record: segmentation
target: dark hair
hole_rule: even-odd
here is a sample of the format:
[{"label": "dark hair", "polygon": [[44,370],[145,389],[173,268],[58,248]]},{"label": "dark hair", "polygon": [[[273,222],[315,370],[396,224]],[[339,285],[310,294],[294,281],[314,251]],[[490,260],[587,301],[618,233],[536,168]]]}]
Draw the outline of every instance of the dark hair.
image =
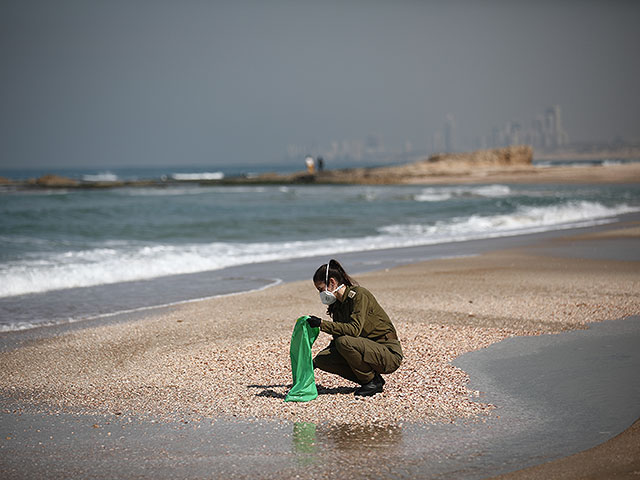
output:
[{"label": "dark hair", "polygon": [[[349,276],[339,262],[334,259],[330,259],[328,263],[320,266],[313,275],[313,280],[314,284],[320,282],[327,283],[327,267],[328,269],[328,279],[334,278],[339,284],[343,284],[347,286],[353,286],[359,284]],[[335,304],[328,306],[327,314],[332,315]]]},{"label": "dark hair", "polygon": [[314,283],[327,281],[327,269],[329,267],[328,278],[334,278],[339,284],[343,284],[347,286],[352,286],[357,285],[357,282],[352,279],[337,260],[331,259],[328,263],[321,266],[317,269],[313,277],[313,281]]}]

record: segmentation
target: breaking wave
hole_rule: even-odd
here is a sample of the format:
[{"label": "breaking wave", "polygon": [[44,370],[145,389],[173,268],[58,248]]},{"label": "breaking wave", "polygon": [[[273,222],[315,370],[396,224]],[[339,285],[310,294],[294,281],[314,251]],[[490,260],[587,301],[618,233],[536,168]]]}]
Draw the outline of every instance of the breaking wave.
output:
[{"label": "breaking wave", "polygon": [[117,175],[110,172],[103,172],[96,174],[88,174],[82,176],[82,180],[88,182],[115,182],[119,179]]},{"label": "breaking wave", "polygon": [[170,176],[175,180],[182,181],[214,180],[220,180],[224,178],[224,172],[204,172],[202,173],[175,173]]},{"label": "breaking wave", "polygon": [[509,196],[512,192],[511,188],[506,185],[494,184],[496,185],[468,186],[442,187],[428,187],[423,189],[421,193],[415,195],[414,200],[421,202],[437,202],[449,200],[453,198],[478,197],[492,198]]},{"label": "breaking wave", "polygon": [[[317,255],[413,246],[504,236],[599,224],[611,221],[615,216],[640,210],[625,204],[609,207],[597,202],[583,201],[570,201],[550,206],[538,207],[522,206],[512,213],[482,216],[477,214],[429,223],[395,224],[378,228],[378,234],[356,238],[337,238],[328,243],[326,239],[283,242],[219,242],[203,244],[166,244],[144,245],[121,242],[106,243],[98,248],[60,253],[34,254],[29,259],[0,265],[0,297],[4,297],[78,287],[92,286],[214,270],[231,266]],[[476,195],[509,195],[508,188],[489,187],[453,188],[447,192],[455,196],[462,192],[472,192]]]}]

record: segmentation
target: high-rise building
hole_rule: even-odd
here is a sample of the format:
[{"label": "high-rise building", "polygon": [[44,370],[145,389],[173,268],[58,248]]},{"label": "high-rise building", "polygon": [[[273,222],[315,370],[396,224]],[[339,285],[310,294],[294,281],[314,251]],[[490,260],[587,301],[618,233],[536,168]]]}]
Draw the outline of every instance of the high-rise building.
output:
[{"label": "high-rise building", "polygon": [[502,136],[499,128],[495,126],[492,130],[491,136],[491,140],[490,144],[492,148],[495,148],[503,146]]},{"label": "high-rise building", "polygon": [[434,153],[443,153],[445,150],[445,144],[444,137],[442,131],[438,130],[432,135],[432,144],[431,151]]},{"label": "high-rise building", "polygon": [[561,107],[557,105],[547,108],[545,114],[544,121],[543,142],[543,146],[547,148],[557,148],[567,144],[568,142],[568,135],[563,130],[561,114]]},{"label": "high-rise building", "polygon": [[511,121],[507,122],[503,128],[493,128],[490,140],[490,145],[494,148],[501,147],[523,143],[527,143],[531,145],[535,148],[539,148],[545,150],[553,150],[568,144],[568,135],[564,130],[562,124],[561,107],[556,105],[546,109],[543,114],[537,116],[533,121],[530,128],[523,129],[518,122]]},{"label": "high-rise building", "polygon": [[370,134],[366,137],[365,144],[365,149],[368,154],[377,154],[381,153],[385,150],[382,145],[382,142],[379,135]]},{"label": "high-rise building", "polygon": [[454,118],[452,114],[447,114],[444,129],[444,136],[445,148],[446,152],[454,152],[456,149],[455,126],[455,122]]}]

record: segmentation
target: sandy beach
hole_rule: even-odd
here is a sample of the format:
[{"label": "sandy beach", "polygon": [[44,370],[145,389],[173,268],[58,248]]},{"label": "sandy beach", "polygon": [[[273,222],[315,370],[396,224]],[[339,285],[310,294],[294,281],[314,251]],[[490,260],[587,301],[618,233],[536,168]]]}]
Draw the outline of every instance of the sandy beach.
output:
[{"label": "sandy beach", "polygon": [[[325,315],[310,281],[288,283],[264,290],[151,311],[134,321],[80,328],[62,335],[41,339],[0,353],[0,379],[5,415],[59,415],[100,416],[198,424],[233,420],[244,421],[305,422],[330,428],[369,428],[373,425],[391,431],[404,425],[449,423],[461,420],[480,421],[491,416],[496,406],[483,402],[480,393],[469,388],[467,373],[451,364],[455,358],[511,337],[537,335],[586,328],[588,323],[619,319],[640,314],[640,262],[588,255],[577,258],[560,254],[567,245],[587,246],[592,242],[623,241],[628,249],[638,245],[640,230],[637,222],[618,223],[604,231],[543,242],[538,247],[502,250],[471,257],[433,260],[355,276],[358,281],[372,291],[393,319],[406,355],[400,370],[388,377],[384,393],[364,400],[352,396],[356,385],[323,372],[316,372],[319,396],[314,402],[299,404],[282,402],[292,382],[287,348],[295,319],[304,314]],[[330,339],[322,333],[314,345],[314,352],[324,347]],[[19,439],[7,434],[1,439],[4,451]],[[637,427],[624,438],[637,439]],[[632,451],[621,449],[621,457],[628,458]],[[310,274],[317,266],[309,265]]]}]

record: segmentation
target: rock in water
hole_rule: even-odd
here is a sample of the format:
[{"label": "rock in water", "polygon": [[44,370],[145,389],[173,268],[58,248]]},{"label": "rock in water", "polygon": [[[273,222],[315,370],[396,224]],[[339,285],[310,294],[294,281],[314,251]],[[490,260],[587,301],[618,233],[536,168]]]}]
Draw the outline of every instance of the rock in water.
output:
[{"label": "rock in water", "polygon": [[35,185],[45,187],[55,188],[74,187],[79,185],[79,181],[57,175],[52,174],[48,174],[39,178],[34,181]]}]

